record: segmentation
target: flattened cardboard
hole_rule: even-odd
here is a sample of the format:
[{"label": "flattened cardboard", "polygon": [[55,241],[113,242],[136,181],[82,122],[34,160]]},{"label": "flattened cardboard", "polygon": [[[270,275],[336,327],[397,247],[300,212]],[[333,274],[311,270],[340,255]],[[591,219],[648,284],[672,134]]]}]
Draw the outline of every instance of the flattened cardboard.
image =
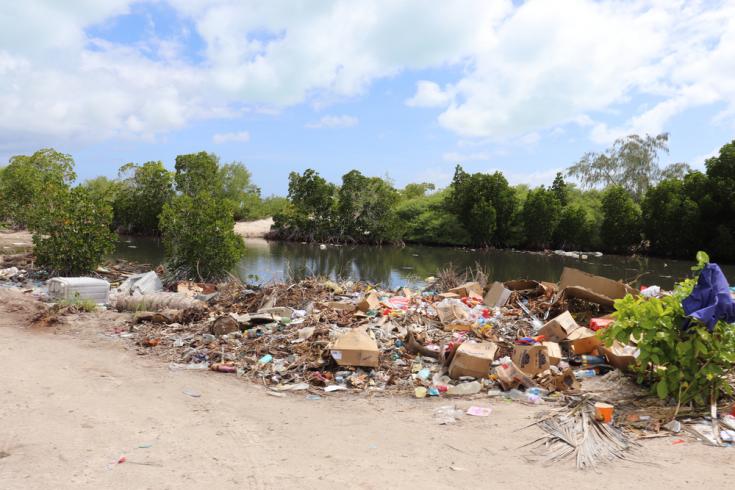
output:
[{"label": "flattened cardboard", "polygon": [[571,348],[573,353],[578,355],[585,354],[589,354],[596,350],[602,343],[601,339],[597,336],[595,332],[585,327],[580,327],[572,332],[567,338],[566,340],[571,343]]},{"label": "flattened cardboard", "polygon": [[547,348],[542,345],[539,344],[535,345],[515,345],[513,349],[511,358],[513,362],[521,371],[530,376],[532,376],[549,368],[550,364]]},{"label": "flattened cardboard", "polygon": [[357,305],[357,307],[360,311],[365,312],[378,309],[380,305],[380,300],[378,295],[374,292],[368,292],[363,298]]},{"label": "flattened cardboard", "polygon": [[561,293],[558,299],[563,296],[577,298],[612,308],[615,299],[622,298],[629,293],[637,296],[637,291],[621,282],[587,273],[577,269],[565,267],[560,278],[559,287]]},{"label": "flattened cardboard", "polygon": [[511,291],[505,287],[503,283],[499,282],[494,282],[486,295],[484,299],[484,304],[490,307],[501,307],[505,305],[510,297]]},{"label": "flattened cardboard", "polygon": [[469,296],[473,294],[482,297],[483,289],[481,285],[477,282],[467,282],[455,288],[449,290],[448,292],[457,294],[461,297],[465,297]]},{"label": "flattened cardboard", "polygon": [[498,366],[494,368],[494,373],[502,387],[506,391],[516,388],[521,385],[527,388],[539,386],[529,377],[525,374],[511,361]]},{"label": "flattened cardboard", "polygon": [[506,288],[512,291],[529,290],[536,290],[540,288],[540,284],[538,281],[526,279],[519,279],[515,280],[510,280],[505,282],[504,284]]},{"label": "flattened cardboard", "polygon": [[627,369],[631,365],[636,363],[637,358],[634,354],[624,353],[625,346],[616,341],[609,347],[601,346],[599,349],[605,357],[610,365],[618,369],[623,370]]},{"label": "flattened cardboard", "polygon": [[580,327],[568,311],[565,312],[555,317],[544,325],[539,331],[538,335],[544,335],[544,340],[552,342],[560,342],[564,340],[574,331],[580,328]]},{"label": "flattened cardboard", "polygon": [[448,373],[450,377],[455,379],[464,376],[470,376],[478,378],[483,378],[489,375],[491,366],[498,349],[497,345],[491,342],[472,343],[464,342],[456,350],[449,367]]},{"label": "flattened cardboard", "polygon": [[331,309],[342,311],[354,312],[356,309],[356,304],[347,302],[329,301],[331,302],[324,302],[324,306]]},{"label": "flattened cardboard", "polygon": [[562,358],[562,353],[561,348],[559,344],[555,342],[542,342],[542,345],[547,348],[548,357],[551,365],[558,365]]},{"label": "flattened cardboard", "polygon": [[362,328],[356,328],[347,332],[337,339],[330,348],[331,355],[338,365],[343,366],[352,366],[375,367],[379,367],[379,350],[376,341]]}]

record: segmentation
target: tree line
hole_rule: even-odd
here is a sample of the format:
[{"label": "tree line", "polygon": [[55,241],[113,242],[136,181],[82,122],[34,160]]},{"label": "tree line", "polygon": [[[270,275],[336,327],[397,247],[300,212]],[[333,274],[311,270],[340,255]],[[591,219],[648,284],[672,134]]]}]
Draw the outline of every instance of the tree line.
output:
[{"label": "tree line", "polygon": [[[526,185],[511,186],[502,173],[469,173],[457,164],[451,185],[438,191],[431,183],[412,183],[398,190],[388,178],[368,177],[355,170],[344,174],[341,185],[328,182],[313,169],[289,174],[288,203],[274,217],[273,237],[290,240],[357,243],[414,243],[478,247],[520,247],[530,249],[598,250],[609,253],[645,253],[666,257],[690,258],[698,250],[707,250],[718,261],[735,262],[735,141],[723,146],[717,155],[705,161],[705,171],[693,171],[686,163],[659,166],[660,154],[668,152],[668,134],[653,136],[632,135],[618,140],[604,153],[586,153],[564,173],[558,173],[551,186],[530,187]],[[574,177],[581,185],[568,182],[565,178]]]},{"label": "tree line", "polygon": [[[558,173],[551,186],[510,185],[502,173],[469,173],[457,164],[451,184],[442,190],[429,183],[411,183],[398,190],[389,178],[369,177],[354,169],[343,176],[340,185],[329,182],[312,169],[289,174],[288,197],[262,198],[245,165],[237,162],[222,164],[216,155],[204,152],[177,156],[173,173],[160,162],[122,165],[116,179],[98,177],[74,186],[76,175],[72,157],[50,149],[13,157],[0,171],[0,221],[32,231],[37,263],[54,273],[73,274],[91,271],[114,249],[115,232],[160,235],[166,249],[168,277],[212,280],[224,278],[245,251],[242,241],[233,231],[234,220],[274,216],[272,237],[289,240],[350,243],[413,243],[476,247],[519,247],[531,249],[599,250],[614,253],[647,253],[660,256],[689,258],[698,250],[707,250],[716,261],[735,262],[735,141],[723,146],[717,155],[705,161],[705,172],[694,171],[682,163],[660,167],[659,156],[668,150],[668,134],[642,137],[635,135],[620,139],[603,153],[587,153],[564,173]],[[580,187],[564,179],[565,175],[580,181]]]},{"label": "tree line", "polygon": [[272,215],[286,202],[282,197],[261,199],[259,189],[251,183],[250,172],[240,163],[221,164],[216,155],[204,152],[176,156],[175,172],[168,171],[161,162],[129,163],[121,167],[117,179],[98,177],[73,186],[76,176],[72,157],[50,149],[42,149],[29,156],[21,155],[12,157],[7,166],[0,169],[0,220],[17,227],[25,227],[32,232],[37,263],[55,274],[78,274],[93,271],[114,248],[116,237],[114,232],[161,236],[166,251],[168,279],[187,279],[210,280],[223,279],[244,253],[244,241],[233,231],[235,218],[258,218]]}]

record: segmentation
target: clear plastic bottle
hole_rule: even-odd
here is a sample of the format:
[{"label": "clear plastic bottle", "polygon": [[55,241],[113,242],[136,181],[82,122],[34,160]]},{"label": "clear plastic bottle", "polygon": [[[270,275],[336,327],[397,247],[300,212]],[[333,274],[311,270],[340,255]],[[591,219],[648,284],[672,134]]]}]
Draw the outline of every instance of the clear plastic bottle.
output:
[{"label": "clear plastic bottle", "polygon": [[593,377],[597,375],[597,372],[593,369],[586,369],[584,370],[579,370],[575,371],[575,376],[577,379]]},{"label": "clear plastic bottle", "polygon": [[456,396],[469,395],[476,394],[480,392],[482,387],[478,381],[472,381],[449,386],[447,390],[447,395]]}]

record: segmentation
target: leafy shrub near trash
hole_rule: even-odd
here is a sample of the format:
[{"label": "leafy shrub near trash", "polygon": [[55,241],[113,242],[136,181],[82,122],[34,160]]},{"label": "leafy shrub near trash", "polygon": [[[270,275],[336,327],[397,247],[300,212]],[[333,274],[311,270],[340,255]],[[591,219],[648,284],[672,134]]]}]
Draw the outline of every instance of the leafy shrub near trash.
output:
[{"label": "leafy shrub near trash", "polygon": [[[508,399],[527,404],[558,408],[536,422],[547,434],[532,453],[546,462],[573,457],[579,467],[588,467],[608,459],[625,457],[639,438],[655,437],[661,433],[687,433],[711,445],[729,445],[735,438],[735,419],[731,411],[735,354],[735,304],[732,291],[719,267],[700,252],[691,278],[677,284],[670,293],[656,286],[637,290],[624,283],[565,267],[557,284],[524,279],[490,283],[484,279],[462,282],[450,274],[427,279],[424,290],[386,290],[363,282],[337,282],[314,278],[295,283],[252,287],[233,281],[219,285],[182,281],[171,284],[166,292],[157,272],[132,275],[111,289],[106,280],[87,278],[57,278],[49,280],[49,291],[57,301],[90,299],[133,314],[128,331],[115,333],[133,342],[142,353],[155,354],[170,362],[171,369],[203,369],[240,376],[266,386],[276,397],[288,392],[308,392],[310,399],[333,392],[403,393],[418,398]],[[451,423],[464,413],[449,405],[436,408],[439,423]],[[488,416],[488,407],[472,407],[470,415]]]}]

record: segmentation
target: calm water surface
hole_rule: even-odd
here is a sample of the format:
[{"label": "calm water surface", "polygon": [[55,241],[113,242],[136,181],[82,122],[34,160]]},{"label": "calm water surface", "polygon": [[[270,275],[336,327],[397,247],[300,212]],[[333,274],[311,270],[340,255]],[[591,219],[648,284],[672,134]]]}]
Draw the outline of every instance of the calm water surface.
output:
[{"label": "calm water surface", "polygon": [[[549,256],[506,250],[471,250],[413,245],[401,248],[390,246],[329,246],[322,251],[317,244],[266,241],[261,239],[246,239],[247,253],[234,271],[244,280],[253,284],[316,275],[334,278],[363,280],[391,287],[420,284],[423,279],[452,264],[460,270],[480,264],[490,274],[492,279],[501,281],[519,278],[527,278],[557,282],[564,266],[575,267],[601,276],[629,281],[644,273],[639,283],[670,288],[674,282],[688,276],[694,262],[643,257],[625,257],[609,255],[585,260],[555,256]],[[122,237],[114,257],[157,265],[165,259],[160,241],[151,238]],[[731,283],[735,283],[735,266],[722,266]]]}]

